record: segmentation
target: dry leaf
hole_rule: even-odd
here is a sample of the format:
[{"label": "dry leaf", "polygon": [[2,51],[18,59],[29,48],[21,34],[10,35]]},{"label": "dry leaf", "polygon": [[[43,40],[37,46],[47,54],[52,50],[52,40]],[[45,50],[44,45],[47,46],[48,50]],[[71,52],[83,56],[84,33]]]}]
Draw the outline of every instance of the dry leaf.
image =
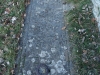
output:
[{"label": "dry leaf", "polygon": [[14,70],[11,70],[11,74],[13,75],[14,74]]},{"label": "dry leaf", "polygon": [[7,46],[5,46],[4,49],[4,51],[8,52],[9,50]]},{"label": "dry leaf", "polygon": [[96,45],[96,42],[92,42],[93,45]]},{"label": "dry leaf", "polygon": [[83,54],[87,54],[87,50],[83,50]]},{"label": "dry leaf", "polygon": [[96,20],[96,18],[93,18],[91,20],[94,24]]},{"label": "dry leaf", "polygon": [[62,27],[62,30],[65,30],[66,28],[66,26]]},{"label": "dry leaf", "polygon": [[10,12],[10,8],[6,8],[5,13],[5,14],[9,14]]}]

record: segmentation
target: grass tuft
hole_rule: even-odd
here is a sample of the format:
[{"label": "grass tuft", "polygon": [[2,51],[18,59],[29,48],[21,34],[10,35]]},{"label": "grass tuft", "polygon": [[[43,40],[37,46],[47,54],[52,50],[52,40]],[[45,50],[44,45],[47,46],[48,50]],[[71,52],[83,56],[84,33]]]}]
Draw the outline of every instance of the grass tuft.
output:
[{"label": "grass tuft", "polygon": [[[23,18],[22,15],[24,11],[25,7],[24,9],[25,6],[24,3],[24,0],[0,0],[0,51],[4,52],[2,54],[2,56],[0,56],[0,58],[4,59],[2,60],[4,61],[0,63],[0,75],[13,75],[14,71],[15,61],[16,51],[18,50],[17,45],[18,45],[19,37],[21,30],[21,26],[23,22]],[[15,17],[15,21],[14,19]],[[1,55],[1,52],[0,54]]]},{"label": "grass tuft", "polygon": [[100,63],[99,65],[100,61],[100,36],[96,20],[93,15],[92,10],[92,4],[90,0],[69,0],[69,2],[73,2],[75,4],[75,8],[74,8],[70,11],[68,12],[66,16],[68,21],[68,29],[70,38],[70,42],[71,42],[73,47],[71,48],[72,50],[72,52],[74,56],[74,62],[77,68],[77,75],[99,75],[100,73]]}]

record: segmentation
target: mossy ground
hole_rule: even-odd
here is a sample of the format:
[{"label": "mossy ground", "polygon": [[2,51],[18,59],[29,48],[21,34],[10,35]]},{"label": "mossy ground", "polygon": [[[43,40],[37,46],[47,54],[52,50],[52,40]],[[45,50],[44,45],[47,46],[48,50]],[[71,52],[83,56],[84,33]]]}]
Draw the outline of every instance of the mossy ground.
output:
[{"label": "mossy ground", "polygon": [[68,12],[66,16],[68,24],[68,27],[67,28],[69,32],[69,35],[70,41],[72,45],[71,49],[73,57],[73,62],[75,63],[77,70],[77,75],[99,75],[100,73],[100,32],[99,32],[96,20],[93,15],[92,10],[92,2],[89,0],[70,0],[67,2],[73,2],[75,4],[75,8],[74,8],[70,11]]},{"label": "mossy ground", "polygon": [[[21,28],[21,26],[23,22],[23,13],[25,8],[24,1],[25,0],[0,0],[0,51],[3,52],[1,57],[0,58],[3,58],[4,62],[3,61],[0,65],[0,75],[13,75],[15,60],[15,56],[18,49],[17,46],[18,48],[18,44]],[[12,23],[13,22],[15,23]]]}]

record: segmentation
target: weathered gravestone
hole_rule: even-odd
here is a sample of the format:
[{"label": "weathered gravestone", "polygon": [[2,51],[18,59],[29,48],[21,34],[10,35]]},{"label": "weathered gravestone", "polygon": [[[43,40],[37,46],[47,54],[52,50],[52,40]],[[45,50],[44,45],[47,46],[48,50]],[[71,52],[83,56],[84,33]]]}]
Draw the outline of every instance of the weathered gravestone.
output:
[{"label": "weathered gravestone", "polygon": [[69,60],[70,54],[69,50],[68,37],[67,32],[64,27],[65,25],[64,20],[64,16],[63,5],[62,0],[31,0],[30,4],[27,8],[26,11],[26,16],[24,24],[25,24],[24,29],[23,27],[22,37],[19,39],[21,40],[20,43],[21,48],[20,48],[16,62],[16,67],[15,71],[16,75],[70,75],[70,69],[71,63]]}]

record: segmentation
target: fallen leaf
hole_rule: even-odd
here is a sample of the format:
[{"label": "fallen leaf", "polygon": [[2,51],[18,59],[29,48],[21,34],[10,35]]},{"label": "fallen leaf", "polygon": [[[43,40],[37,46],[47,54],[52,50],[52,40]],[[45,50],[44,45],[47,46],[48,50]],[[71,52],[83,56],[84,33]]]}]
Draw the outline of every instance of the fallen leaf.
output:
[{"label": "fallen leaf", "polygon": [[6,45],[4,48],[4,51],[8,52],[9,50]]},{"label": "fallen leaf", "polygon": [[11,70],[11,74],[13,75],[14,74],[14,70]]},{"label": "fallen leaf", "polygon": [[96,46],[96,42],[92,42],[92,44]]},{"label": "fallen leaf", "polygon": [[96,22],[96,18],[92,18],[91,20],[94,24]]},{"label": "fallen leaf", "polygon": [[66,28],[66,26],[62,27],[62,30],[65,30]]},{"label": "fallen leaf", "polygon": [[83,50],[83,54],[87,54],[87,50]]},{"label": "fallen leaf", "polygon": [[10,12],[10,8],[6,8],[5,13],[5,14],[9,14]]},{"label": "fallen leaf", "polygon": [[89,61],[84,58],[82,58],[82,61],[85,63],[89,63],[87,62]]}]

